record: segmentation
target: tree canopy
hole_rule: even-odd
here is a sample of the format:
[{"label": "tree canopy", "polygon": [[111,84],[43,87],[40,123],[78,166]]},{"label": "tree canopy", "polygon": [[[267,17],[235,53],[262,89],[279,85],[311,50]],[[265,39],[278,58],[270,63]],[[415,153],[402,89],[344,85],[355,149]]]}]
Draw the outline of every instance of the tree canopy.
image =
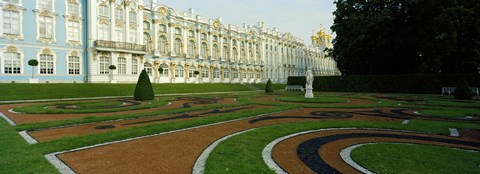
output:
[{"label": "tree canopy", "polygon": [[333,42],[334,48],[332,54],[343,74],[349,75],[370,74],[405,74],[428,73],[471,73],[479,71],[480,53],[480,1],[476,0],[336,0],[337,9],[334,13],[334,24],[331,28],[337,35]]}]

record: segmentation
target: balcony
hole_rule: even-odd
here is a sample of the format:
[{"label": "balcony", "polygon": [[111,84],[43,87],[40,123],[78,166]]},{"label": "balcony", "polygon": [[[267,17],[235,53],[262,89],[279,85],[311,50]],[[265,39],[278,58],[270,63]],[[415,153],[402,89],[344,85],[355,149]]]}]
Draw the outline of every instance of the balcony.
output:
[{"label": "balcony", "polygon": [[94,46],[95,46],[97,50],[110,51],[123,51],[130,52],[138,54],[147,54],[146,45],[141,45],[130,43],[121,42],[111,41],[100,40],[96,40],[95,42],[94,40]]}]

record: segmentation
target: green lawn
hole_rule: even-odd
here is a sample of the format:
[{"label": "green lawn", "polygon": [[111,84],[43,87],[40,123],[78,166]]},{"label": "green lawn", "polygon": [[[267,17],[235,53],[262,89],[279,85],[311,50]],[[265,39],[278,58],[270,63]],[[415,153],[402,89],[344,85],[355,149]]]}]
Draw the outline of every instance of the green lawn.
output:
[{"label": "green lawn", "polygon": [[418,173],[449,173],[476,174],[480,173],[480,169],[478,165],[480,164],[480,153],[471,151],[426,145],[394,144],[383,143],[381,144],[372,144],[361,146],[353,150],[351,155],[353,160],[375,173],[394,174],[405,174],[409,173],[413,174]]},{"label": "green lawn", "polygon": [[480,116],[480,109],[474,109],[456,108],[453,108],[449,109],[430,109],[420,110],[419,113],[426,115],[434,116],[451,117],[458,117],[463,118],[467,116]]},{"label": "green lawn", "polygon": [[[286,84],[272,84],[273,91],[274,90],[279,90],[277,91],[285,90]],[[252,84],[255,86],[259,88],[264,90],[266,86],[266,83],[260,83],[258,84]]]},{"label": "green lawn", "polygon": [[[119,96],[133,96],[134,89],[136,84],[82,84],[76,83],[78,84],[0,84],[0,101],[17,100],[49,99],[75,98],[92,97]],[[178,93],[205,92],[216,92],[239,91],[248,91],[252,89],[242,84],[152,84],[153,88],[156,95]]]},{"label": "green lawn", "polygon": [[314,98],[306,98],[302,95],[300,96],[296,95],[298,96],[280,96],[276,97],[277,100],[289,102],[293,102],[310,103],[342,103],[347,101],[347,99],[335,97],[319,96],[318,96]]}]

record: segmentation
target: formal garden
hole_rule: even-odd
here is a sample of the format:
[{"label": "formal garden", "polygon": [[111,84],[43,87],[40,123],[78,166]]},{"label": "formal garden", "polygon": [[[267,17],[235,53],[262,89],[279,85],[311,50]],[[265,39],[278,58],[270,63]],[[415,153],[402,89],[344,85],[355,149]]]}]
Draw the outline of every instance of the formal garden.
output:
[{"label": "formal garden", "polygon": [[[67,84],[0,84],[3,90],[0,114],[3,118],[0,122],[0,153],[3,157],[0,171],[7,173],[157,173],[357,173],[480,173],[480,101],[477,96],[472,100],[458,100],[449,95],[431,94],[419,94],[313,91],[315,98],[305,98],[305,91],[285,91],[285,84],[167,84],[154,85],[138,81],[148,85],[141,87],[133,85],[75,84],[79,91],[67,89],[74,87]],[[41,91],[57,91],[51,96],[34,95]],[[196,88],[195,95],[189,88]],[[21,93],[22,89],[33,93]],[[98,90],[93,92],[87,88]]]}]

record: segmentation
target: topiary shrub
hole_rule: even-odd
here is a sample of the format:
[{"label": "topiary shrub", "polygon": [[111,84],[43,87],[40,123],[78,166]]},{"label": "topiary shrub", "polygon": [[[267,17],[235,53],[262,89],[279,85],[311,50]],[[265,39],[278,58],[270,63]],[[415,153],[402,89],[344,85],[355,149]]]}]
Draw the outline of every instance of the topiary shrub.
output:
[{"label": "topiary shrub", "polygon": [[472,98],[472,94],[470,90],[470,87],[468,83],[465,78],[462,78],[459,80],[454,93],[454,98],[460,100],[471,100]]},{"label": "topiary shrub", "polygon": [[146,70],[142,70],[137,83],[136,86],[134,94],[134,99],[138,101],[152,100],[154,99],[154,95],[153,88]]},{"label": "topiary shrub", "polygon": [[272,83],[270,79],[268,79],[265,89],[266,93],[272,93],[273,91]]},{"label": "topiary shrub", "polygon": [[32,59],[28,61],[28,65],[31,66],[32,66],[32,80],[34,77],[34,72],[35,68],[34,67],[38,66],[39,63],[38,60],[34,59]]}]

